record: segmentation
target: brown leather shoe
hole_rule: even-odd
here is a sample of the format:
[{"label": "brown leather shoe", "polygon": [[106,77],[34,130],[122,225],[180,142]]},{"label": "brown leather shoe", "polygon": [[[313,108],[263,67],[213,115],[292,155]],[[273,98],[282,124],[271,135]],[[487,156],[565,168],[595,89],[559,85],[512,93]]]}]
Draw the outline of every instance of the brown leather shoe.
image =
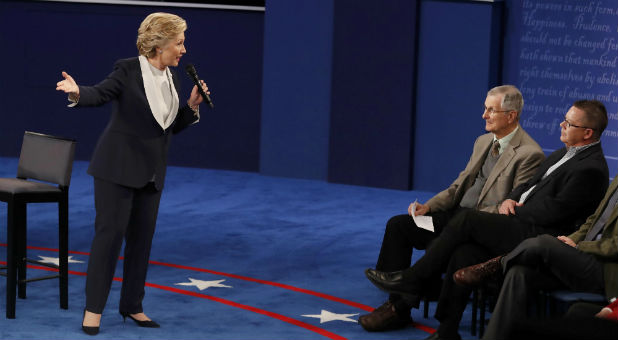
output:
[{"label": "brown leather shoe", "polygon": [[389,301],[388,301],[369,314],[363,315],[359,317],[358,322],[366,331],[375,332],[398,329],[402,328],[412,322],[412,318],[401,318],[397,313],[393,304]]},{"label": "brown leather shoe", "polygon": [[457,271],[453,275],[453,280],[458,284],[462,286],[473,287],[479,286],[486,281],[500,273],[501,265],[500,259],[504,256],[499,256],[483,263],[463,268]]}]

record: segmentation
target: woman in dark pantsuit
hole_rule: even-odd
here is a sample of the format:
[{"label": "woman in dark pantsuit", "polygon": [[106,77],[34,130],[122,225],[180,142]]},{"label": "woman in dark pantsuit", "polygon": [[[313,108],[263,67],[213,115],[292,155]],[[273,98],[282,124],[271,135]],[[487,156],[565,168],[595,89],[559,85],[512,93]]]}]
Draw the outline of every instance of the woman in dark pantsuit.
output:
[{"label": "woman in dark pantsuit", "polygon": [[[119,60],[115,64],[113,72],[95,86],[79,86],[71,76],[62,71],[64,80],[57,83],[57,89],[69,94],[70,106],[98,106],[113,100],[114,104],[110,121],[98,141],[88,171],[94,178],[96,215],[95,224],[95,234],[91,249],[86,286],[86,304],[82,326],[84,332],[91,335],[98,334],[102,314],[110,289],[123,238],[125,242],[123,279],[119,309],[120,314],[133,320],[141,327],[160,327],[143,312],[142,304],[148,262],[165,175],[169,145],[172,135],[199,121],[199,104],[203,101],[195,85],[186,104],[179,100],[179,83],[175,73],[171,72],[168,66],[177,66],[182,56],[186,53],[184,33],[187,27],[186,22],[176,15],[165,13],[153,13],[146,17],[139,27],[137,41],[139,57]],[[202,80],[203,91],[209,91]]]}]

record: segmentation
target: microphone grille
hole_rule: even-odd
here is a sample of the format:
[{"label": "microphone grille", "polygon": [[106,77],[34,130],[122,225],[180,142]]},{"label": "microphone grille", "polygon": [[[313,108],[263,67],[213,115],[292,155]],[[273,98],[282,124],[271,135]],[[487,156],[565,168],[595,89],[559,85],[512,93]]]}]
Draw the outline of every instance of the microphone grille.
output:
[{"label": "microphone grille", "polygon": [[186,72],[190,74],[191,75],[192,75],[196,74],[196,70],[193,64],[187,64],[185,67]]}]

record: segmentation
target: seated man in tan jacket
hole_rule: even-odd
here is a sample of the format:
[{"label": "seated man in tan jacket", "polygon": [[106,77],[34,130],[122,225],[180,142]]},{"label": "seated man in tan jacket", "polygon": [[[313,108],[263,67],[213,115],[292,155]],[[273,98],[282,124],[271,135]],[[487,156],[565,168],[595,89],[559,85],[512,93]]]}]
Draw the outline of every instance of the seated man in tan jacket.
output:
[{"label": "seated man in tan jacket", "polygon": [[[488,133],[480,136],[475,142],[472,154],[465,168],[448,188],[436,195],[424,204],[416,204],[416,215],[432,215],[435,232],[417,227],[411,217],[413,202],[408,208],[408,214],[394,216],[387,223],[381,249],[375,270],[386,272],[398,271],[410,267],[413,248],[424,249],[437,237],[453,215],[460,209],[474,209],[498,214],[498,207],[512,189],[529,180],[545,157],[539,145],[519,125],[520,114],[523,108],[523,97],[518,89],[510,84],[493,88],[487,93],[482,117],[485,121],[485,128]],[[394,308],[402,298],[397,294],[390,294],[389,300],[370,314],[361,316],[358,321],[366,331],[381,331],[405,327],[411,321],[409,308]]]}]

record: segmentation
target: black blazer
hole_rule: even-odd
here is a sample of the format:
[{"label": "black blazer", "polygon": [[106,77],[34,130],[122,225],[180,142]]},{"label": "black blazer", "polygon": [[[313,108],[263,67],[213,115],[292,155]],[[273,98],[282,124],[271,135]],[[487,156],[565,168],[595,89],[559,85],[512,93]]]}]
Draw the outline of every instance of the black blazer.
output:
[{"label": "black blazer", "polygon": [[553,229],[552,234],[561,233],[570,234],[594,212],[599,203],[603,198],[609,183],[609,171],[600,143],[582,151],[563,164],[542,181],[542,177],[549,168],[563,157],[568,149],[562,148],[552,153],[539,167],[535,175],[527,182],[514,189],[507,197],[514,200],[518,201],[521,195],[534,185],[538,184],[528,197],[523,206],[515,208],[516,217],[539,227]]},{"label": "black blazer", "polygon": [[[113,108],[110,120],[98,141],[87,173],[97,178],[133,188],[141,188],[154,178],[156,189],[162,189],[166,173],[167,155],[172,134],[179,132],[198,119],[188,105],[181,100],[177,117],[167,130],[162,129],[153,116],[145,92],[139,60],[135,58],[121,59],[115,63],[113,72],[105,79],[95,86],[79,86],[80,94],[78,106],[98,106],[113,100]],[[180,94],[179,82],[175,73],[172,71],[173,81],[176,91]]]}]

